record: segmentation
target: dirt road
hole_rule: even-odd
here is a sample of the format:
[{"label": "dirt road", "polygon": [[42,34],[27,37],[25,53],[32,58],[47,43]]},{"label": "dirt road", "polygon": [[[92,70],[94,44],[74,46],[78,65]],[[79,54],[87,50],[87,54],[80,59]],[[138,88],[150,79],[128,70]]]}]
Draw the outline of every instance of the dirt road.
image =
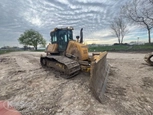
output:
[{"label": "dirt road", "polygon": [[39,61],[39,57],[41,53],[37,52],[16,52],[7,54],[0,55],[0,100],[6,100],[17,109],[24,115],[81,115],[136,115],[153,115],[153,67],[146,65],[143,59],[145,54],[133,53],[109,53],[107,57],[108,57],[108,61],[111,66],[110,76],[109,74],[108,81],[106,91],[103,104],[100,104],[92,95],[89,86],[89,75],[82,73],[71,79],[65,79],[61,78],[59,73],[54,70],[50,69],[45,69],[40,66]]}]

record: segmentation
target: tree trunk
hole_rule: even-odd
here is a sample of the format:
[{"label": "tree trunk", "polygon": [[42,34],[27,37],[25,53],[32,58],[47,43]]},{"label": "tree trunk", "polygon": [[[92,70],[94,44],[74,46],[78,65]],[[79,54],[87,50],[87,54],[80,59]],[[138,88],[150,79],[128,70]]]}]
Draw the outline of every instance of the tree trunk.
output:
[{"label": "tree trunk", "polygon": [[123,44],[123,40],[124,36],[122,34],[121,39],[122,37],[121,42],[121,44]]},{"label": "tree trunk", "polygon": [[37,45],[35,48],[36,52],[37,50]]},{"label": "tree trunk", "polygon": [[151,42],[151,40],[150,29],[148,29],[148,40],[150,44]]},{"label": "tree trunk", "polygon": [[118,41],[120,45],[120,38],[118,38]]},{"label": "tree trunk", "polygon": [[37,51],[37,46],[34,46],[35,51]]}]

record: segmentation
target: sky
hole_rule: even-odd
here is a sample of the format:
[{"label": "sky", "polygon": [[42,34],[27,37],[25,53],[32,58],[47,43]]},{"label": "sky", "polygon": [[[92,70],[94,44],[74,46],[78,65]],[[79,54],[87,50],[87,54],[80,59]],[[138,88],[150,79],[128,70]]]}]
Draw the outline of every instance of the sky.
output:
[{"label": "sky", "polygon": [[[83,28],[84,38],[84,42],[88,44],[94,43],[97,44],[110,44],[117,43],[117,38],[112,35],[110,28],[110,23],[115,16],[119,15],[119,11],[121,6],[125,4],[128,0],[0,0],[0,47],[5,46],[21,46],[17,40],[24,31],[29,29],[33,29],[37,31],[43,35],[44,39],[48,42],[50,41],[50,31],[57,27],[65,27],[70,26],[74,27],[74,37],[80,34],[80,29]],[[132,41],[137,41],[138,36],[140,41],[147,42],[147,31],[139,29],[135,26],[130,26],[130,32],[125,36],[124,41],[128,43]]]}]

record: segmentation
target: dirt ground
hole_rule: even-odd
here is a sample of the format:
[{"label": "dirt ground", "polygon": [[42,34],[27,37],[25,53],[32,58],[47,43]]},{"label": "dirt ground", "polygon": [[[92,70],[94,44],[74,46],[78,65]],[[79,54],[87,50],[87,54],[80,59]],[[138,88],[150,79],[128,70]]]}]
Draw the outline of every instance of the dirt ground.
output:
[{"label": "dirt ground", "polygon": [[108,79],[104,100],[102,104],[95,99],[91,93],[89,85],[89,75],[85,73],[82,73],[71,79],[65,79],[60,77],[61,75],[56,71],[52,69],[45,69],[41,67],[39,62],[40,52],[16,52],[7,54],[0,55],[0,100],[4,100],[9,101],[10,105],[12,105],[19,111],[24,115],[152,115],[153,113],[153,67],[149,66],[144,62],[143,58],[145,54],[141,53],[108,53],[107,59],[111,67],[111,70]]}]

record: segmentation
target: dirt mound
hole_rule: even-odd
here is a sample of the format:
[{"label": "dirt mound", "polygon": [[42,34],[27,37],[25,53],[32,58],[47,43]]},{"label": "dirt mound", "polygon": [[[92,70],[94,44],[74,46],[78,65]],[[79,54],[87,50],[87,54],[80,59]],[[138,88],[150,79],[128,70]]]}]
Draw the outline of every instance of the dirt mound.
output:
[{"label": "dirt mound", "polygon": [[63,79],[60,74],[56,71],[52,69],[45,69],[41,67],[39,61],[39,57],[41,53],[25,52],[17,52],[9,54],[1,55],[0,56],[0,100],[6,100],[24,115],[55,115],[53,114],[60,115],[109,115],[107,114],[114,115],[144,114],[153,114],[153,90],[152,79],[153,71],[151,67],[144,64],[143,62],[143,58],[145,54],[108,53],[108,60],[111,66],[111,70],[110,74],[108,78],[107,86],[103,104],[99,103],[93,96],[91,93],[89,83],[89,74],[82,73],[71,79]]}]

